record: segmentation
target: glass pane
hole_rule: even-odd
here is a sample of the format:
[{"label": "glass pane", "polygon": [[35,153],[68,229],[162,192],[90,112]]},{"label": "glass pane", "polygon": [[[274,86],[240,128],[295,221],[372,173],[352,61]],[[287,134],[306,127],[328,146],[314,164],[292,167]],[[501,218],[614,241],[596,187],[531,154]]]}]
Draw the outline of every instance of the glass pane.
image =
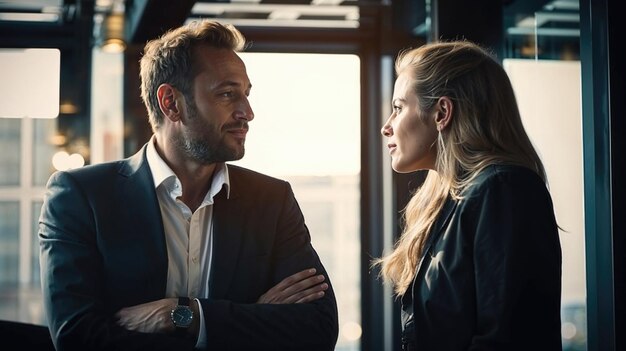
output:
[{"label": "glass pane", "polygon": [[0,73],[3,83],[0,87],[0,95],[3,99],[0,105],[0,116],[7,117],[56,118],[59,113],[60,78],[60,49],[42,49],[38,48],[20,49],[10,49],[0,48]]},{"label": "glass pane", "polygon": [[[524,124],[545,165],[558,223],[563,230],[560,233],[563,260],[562,269],[562,329],[563,351],[586,350],[586,284],[584,240],[583,185],[582,127],[581,96],[581,74],[579,61],[507,59],[504,64],[513,84]],[[555,101],[568,102],[555,104]]]},{"label": "glass pane", "polygon": [[32,203],[32,227],[31,231],[32,235],[31,244],[31,282],[35,285],[39,284],[40,280],[39,251],[39,241],[38,234],[39,222],[38,224],[41,208],[44,202],[40,201],[36,201]]},{"label": "glass pane", "polygon": [[[9,285],[18,283],[19,263],[19,221],[20,217],[19,208],[19,202],[0,202],[0,243],[2,243],[0,246],[0,284]],[[0,303],[0,306],[4,305]]]},{"label": "glass pane", "polygon": [[104,52],[100,47],[94,47],[92,54],[91,114],[90,138],[89,143],[90,147],[87,151],[91,165],[123,158],[123,143],[125,131],[124,122],[124,53],[116,53]]},{"label": "glass pane", "polygon": [[335,350],[358,350],[361,331],[360,294],[360,277],[359,268],[360,256],[359,233],[359,175],[334,175],[332,176],[288,176],[282,177],[290,182],[299,201],[312,237],[312,241],[330,275],[331,281],[336,293],[339,312],[340,334]]},{"label": "glass pane", "polygon": [[34,124],[33,163],[33,185],[38,186],[45,186],[48,179],[54,170],[52,163],[52,158],[57,148],[51,144],[55,137],[57,120],[43,119],[33,119]]},{"label": "glass pane", "polygon": [[562,302],[561,306],[563,351],[582,351],[587,349],[586,306],[585,236],[584,228],[581,84],[579,45],[580,37],[579,0],[531,4],[527,6],[506,6],[504,20],[506,29],[505,38],[507,48],[503,64],[513,84],[524,124],[544,163],[554,204],[557,220],[561,228],[560,235],[562,251]]},{"label": "glass pane", "polygon": [[547,60],[579,60],[580,44],[580,28],[579,1],[575,0],[565,1],[545,1],[518,3],[511,2],[505,6],[504,17],[506,50],[505,57],[510,58],[517,58]]},{"label": "glass pane", "polygon": [[359,212],[360,200],[359,184],[360,162],[360,65],[359,57],[352,55],[242,53],[253,86],[250,101],[255,114],[246,143],[246,156],[236,164],[289,181],[301,207],[315,247],[329,273],[337,297],[340,331],[336,350],[358,350],[361,337]]},{"label": "glass pane", "polygon": [[[20,181],[20,170],[21,140],[21,119],[3,118],[0,117],[0,149],[5,151],[0,153],[0,163],[3,167],[0,167],[0,186],[12,186],[19,185]],[[6,151],[11,150],[10,153]]]}]

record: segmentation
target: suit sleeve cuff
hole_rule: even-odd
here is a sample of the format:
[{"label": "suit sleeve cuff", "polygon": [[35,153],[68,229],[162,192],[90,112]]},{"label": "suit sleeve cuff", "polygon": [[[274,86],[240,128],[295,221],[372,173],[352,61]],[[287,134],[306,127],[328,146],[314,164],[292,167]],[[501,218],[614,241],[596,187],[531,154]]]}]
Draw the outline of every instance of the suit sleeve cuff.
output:
[{"label": "suit sleeve cuff", "polygon": [[199,328],[199,333],[197,341],[195,347],[197,349],[206,349],[207,347],[207,333],[206,333],[204,317],[202,306],[199,300],[197,298],[195,299],[198,304],[199,314],[199,319],[200,323]]}]

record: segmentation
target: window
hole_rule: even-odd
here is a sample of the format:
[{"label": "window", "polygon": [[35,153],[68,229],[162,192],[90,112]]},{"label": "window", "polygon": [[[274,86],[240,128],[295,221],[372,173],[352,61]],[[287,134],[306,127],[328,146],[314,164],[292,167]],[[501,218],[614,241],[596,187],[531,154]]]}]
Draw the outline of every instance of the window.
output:
[{"label": "window", "polygon": [[12,320],[36,324],[44,324],[40,289],[39,262],[39,245],[37,237],[37,223],[47,180],[53,171],[52,156],[57,148],[53,145],[56,132],[56,118],[59,113],[60,67],[60,51],[56,49],[0,49],[0,73],[5,83],[0,87],[3,103],[0,107],[0,148],[5,151],[0,154],[0,254],[0,319]]},{"label": "window", "polygon": [[580,61],[506,59],[503,64],[512,81],[525,127],[545,166],[558,224],[562,229],[560,235],[562,254],[562,329],[563,351],[585,351],[587,342],[586,319],[585,238],[583,204],[583,165]]},{"label": "window", "polygon": [[340,332],[336,350],[359,350],[361,330],[360,297],[359,179],[360,167],[360,111],[359,58],[353,55],[241,53],[253,86],[250,101],[256,118],[251,122],[246,147],[246,156],[235,164],[289,181],[304,214],[306,223],[311,233],[312,242],[329,274],[337,298]]},{"label": "window", "polygon": [[13,152],[4,152],[0,154],[4,182],[0,188],[0,262],[0,319],[19,321],[36,324],[45,324],[41,299],[39,267],[39,244],[37,236],[38,220],[45,188],[45,183],[53,171],[52,156],[56,148],[51,142],[56,130],[56,119],[32,119],[27,117],[18,119],[8,118],[0,118],[0,146],[4,150],[17,150]]}]

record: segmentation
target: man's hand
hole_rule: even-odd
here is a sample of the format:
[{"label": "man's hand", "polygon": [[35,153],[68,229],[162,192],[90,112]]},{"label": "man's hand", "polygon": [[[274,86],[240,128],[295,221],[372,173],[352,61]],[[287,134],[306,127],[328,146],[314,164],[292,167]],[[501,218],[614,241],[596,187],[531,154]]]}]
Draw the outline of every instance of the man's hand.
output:
[{"label": "man's hand", "polygon": [[175,329],[170,316],[172,310],[177,304],[177,298],[167,298],[139,305],[123,308],[115,314],[118,319],[117,324],[127,329],[147,333],[173,333]]},{"label": "man's hand", "polygon": [[262,304],[281,304],[304,303],[316,300],[324,296],[324,291],[328,288],[328,284],[323,282],[325,278],[323,275],[315,275],[316,271],[313,267],[312,269],[304,270],[286,278],[275,286],[269,290],[258,299],[257,303]]}]

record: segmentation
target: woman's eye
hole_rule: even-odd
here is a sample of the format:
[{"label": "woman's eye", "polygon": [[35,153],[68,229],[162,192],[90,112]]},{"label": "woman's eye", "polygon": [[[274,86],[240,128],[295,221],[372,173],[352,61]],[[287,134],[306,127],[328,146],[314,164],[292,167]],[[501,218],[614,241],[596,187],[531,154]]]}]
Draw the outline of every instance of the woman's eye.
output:
[{"label": "woman's eye", "polygon": [[393,108],[393,110],[396,114],[401,112],[401,107],[396,105],[394,105]]}]

